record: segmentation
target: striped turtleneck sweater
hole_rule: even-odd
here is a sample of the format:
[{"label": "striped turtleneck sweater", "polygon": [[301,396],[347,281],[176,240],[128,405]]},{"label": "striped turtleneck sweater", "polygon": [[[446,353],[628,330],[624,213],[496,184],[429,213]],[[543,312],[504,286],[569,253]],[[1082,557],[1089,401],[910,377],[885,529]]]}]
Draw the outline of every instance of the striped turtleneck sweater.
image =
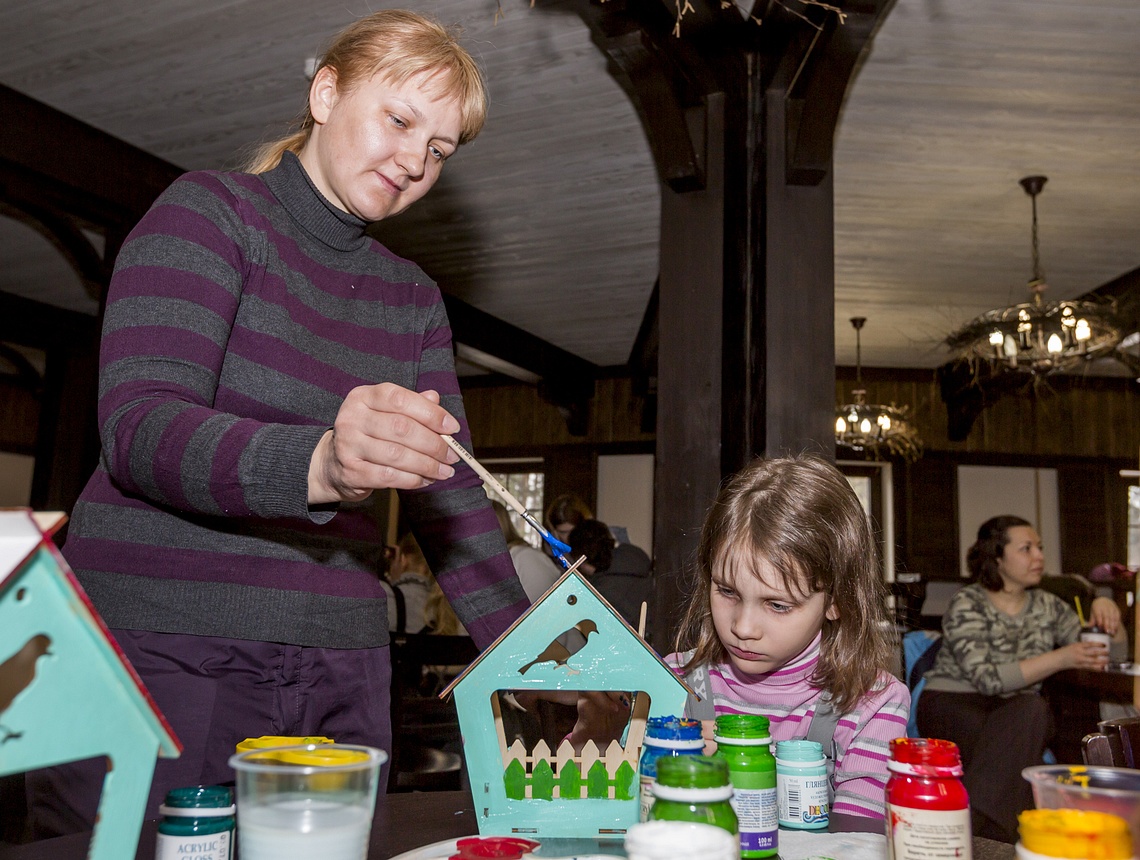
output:
[{"label": "striped turtleneck sweater", "polygon": [[[368,504],[312,511],[306,503],[310,456],[352,387],[388,381],[419,392],[433,388],[460,425],[459,440],[471,443],[453,364],[451,335],[439,290],[421,269],[367,236],[365,223],[337,209],[321,196],[294,155],[287,152],[279,167],[262,175],[197,171],[181,177],[158,199],[121,248],[108,296],[100,358],[99,420],[101,459],[74,510],[63,554],[110,627],[337,648],[371,648],[388,642],[386,602],[380,579],[383,533]],[[477,643],[485,647],[528,605],[478,477],[461,462],[453,478],[400,496],[404,511],[446,595]]]},{"label": "striped turtleneck sweater", "polygon": [[[835,795],[832,808],[836,813],[873,818],[885,818],[885,790],[890,740],[905,735],[910,703],[909,691],[900,680],[882,671],[879,687],[861,700],[857,708],[840,716],[834,732],[835,751],[834,772]],[[708,667],[715,714],[759,714],[769,718],[771,736],[775,742],[807,737],[822,691],[810,682],[820,655],[820,637],[818,633],[812,643],[798,656],[781,669],[762,675],[741,674],[728,662]],[[684,664],[684,654],[672,653],[665,660],[676,669]]]}]

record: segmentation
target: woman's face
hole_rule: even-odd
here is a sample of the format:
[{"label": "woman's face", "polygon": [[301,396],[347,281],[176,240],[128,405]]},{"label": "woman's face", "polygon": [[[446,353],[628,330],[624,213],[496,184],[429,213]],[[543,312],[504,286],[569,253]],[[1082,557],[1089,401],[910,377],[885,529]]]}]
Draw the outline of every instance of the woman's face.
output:
[{"label": "woman's face", "polygon": [[1039,585],[1044,569],[1044,554],[1041,539],[1034,529],[1028,526],[1013,526],[1006,531],[1008,540],[998,561],[998,569],[1006,588],[1024,589]]},{"label": "woman's face", "polygon": [[324,66],[315,76],[310,92],[310,107],[315,123],[310,137],[299,157],[316,188],[333,204],[367,222],[374,222],[399,213],[426,194],[440,176],[444,161],[456,151],[462,128],[461,110],[457,99],[432,97],[423,89],[431,74],[425,72],[397,85],[375,75],[347,91],[338,88],[335,72]]}]

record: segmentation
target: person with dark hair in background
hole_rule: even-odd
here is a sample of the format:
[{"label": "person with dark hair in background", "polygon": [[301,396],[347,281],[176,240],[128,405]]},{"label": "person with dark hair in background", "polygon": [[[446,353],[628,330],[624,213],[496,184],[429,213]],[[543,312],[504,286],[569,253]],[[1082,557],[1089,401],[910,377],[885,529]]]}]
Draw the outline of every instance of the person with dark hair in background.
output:
[{"label": "person with dark hair in background", "polygon": [[584,555],[587,560],[578,568],[589,577],[590,583],[622,616],[634,629],[638,629],[642,604],[650,602],[652,589],[651,565],[647,556],[638,548],[628,544],[616,546],[608,525],[596,519],[585,519],[569,533],[570,557],[572,561]]},{"label": "person with dark hair in background", "polygon": [[[1020,776],[1023,768],[1041,763],[1054,729],[1049,705],[1040,694],[1041,683],[1056,672],[1069,668],[1104,669],[1109,655],[1102,644],[1078,641],[1081,621],[1067,603],[1038,587],[1045,569],[1041,539],[1029,522],[1017,516],[999,516],[983,522],[966,557],[974,582],[957,591],[943,617],[943,643],[933,667],[925,673],[926,684],[916,706],[917,727],[924,735],[954,741],[961,751],[975,835],[1016,843],[1018,813],[1032,806],[1031,786]],[[1119,612],[1111,601],[1098,599],[1090,609],[1092,620],[1114,634],[1119,626]]]}]

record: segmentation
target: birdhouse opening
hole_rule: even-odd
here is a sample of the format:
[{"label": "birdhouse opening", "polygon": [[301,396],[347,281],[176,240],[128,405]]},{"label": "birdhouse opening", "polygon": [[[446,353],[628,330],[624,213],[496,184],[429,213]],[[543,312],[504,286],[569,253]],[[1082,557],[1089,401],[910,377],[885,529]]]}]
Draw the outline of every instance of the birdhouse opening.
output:
[{"label": "birdhouse opening", "polygon": [[[529,689],[523,690],[497,690],[490,700],[502,761],[502,778],[508,799],[574,799],[633,800],[638,795],[638,761],[651,701],[646,691]],[[576,748],[569,738],[578,718],[579,701],[598,715],[593,723],[595,737]]]}]

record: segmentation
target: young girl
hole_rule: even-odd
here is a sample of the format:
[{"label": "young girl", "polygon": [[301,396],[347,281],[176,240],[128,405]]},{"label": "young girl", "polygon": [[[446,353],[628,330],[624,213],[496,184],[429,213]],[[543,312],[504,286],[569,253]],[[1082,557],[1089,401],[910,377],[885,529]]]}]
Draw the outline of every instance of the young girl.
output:
[{"label": "young girl", "polygon": [[[697,587],[678,636],[678,649],[692,649],[670,655],[666,661],[688,675],[699,667],[707,667],[714,713],[759,713],[769,718],[775,741],[807,738],[812,722],[830,709],[838,716],[831,742],[823,746],[834,758],[832,814],[883,819],[889,740],[905,734],[910,700],[908,689],[886,670],[891,656],[884,587],[875,543],[866,514],[841,472],[812,456],[755,461],[731,479],[718,496],[704,524],[698,550]],[[706,738],[712,737],[712,720],[705,721]]]}]

